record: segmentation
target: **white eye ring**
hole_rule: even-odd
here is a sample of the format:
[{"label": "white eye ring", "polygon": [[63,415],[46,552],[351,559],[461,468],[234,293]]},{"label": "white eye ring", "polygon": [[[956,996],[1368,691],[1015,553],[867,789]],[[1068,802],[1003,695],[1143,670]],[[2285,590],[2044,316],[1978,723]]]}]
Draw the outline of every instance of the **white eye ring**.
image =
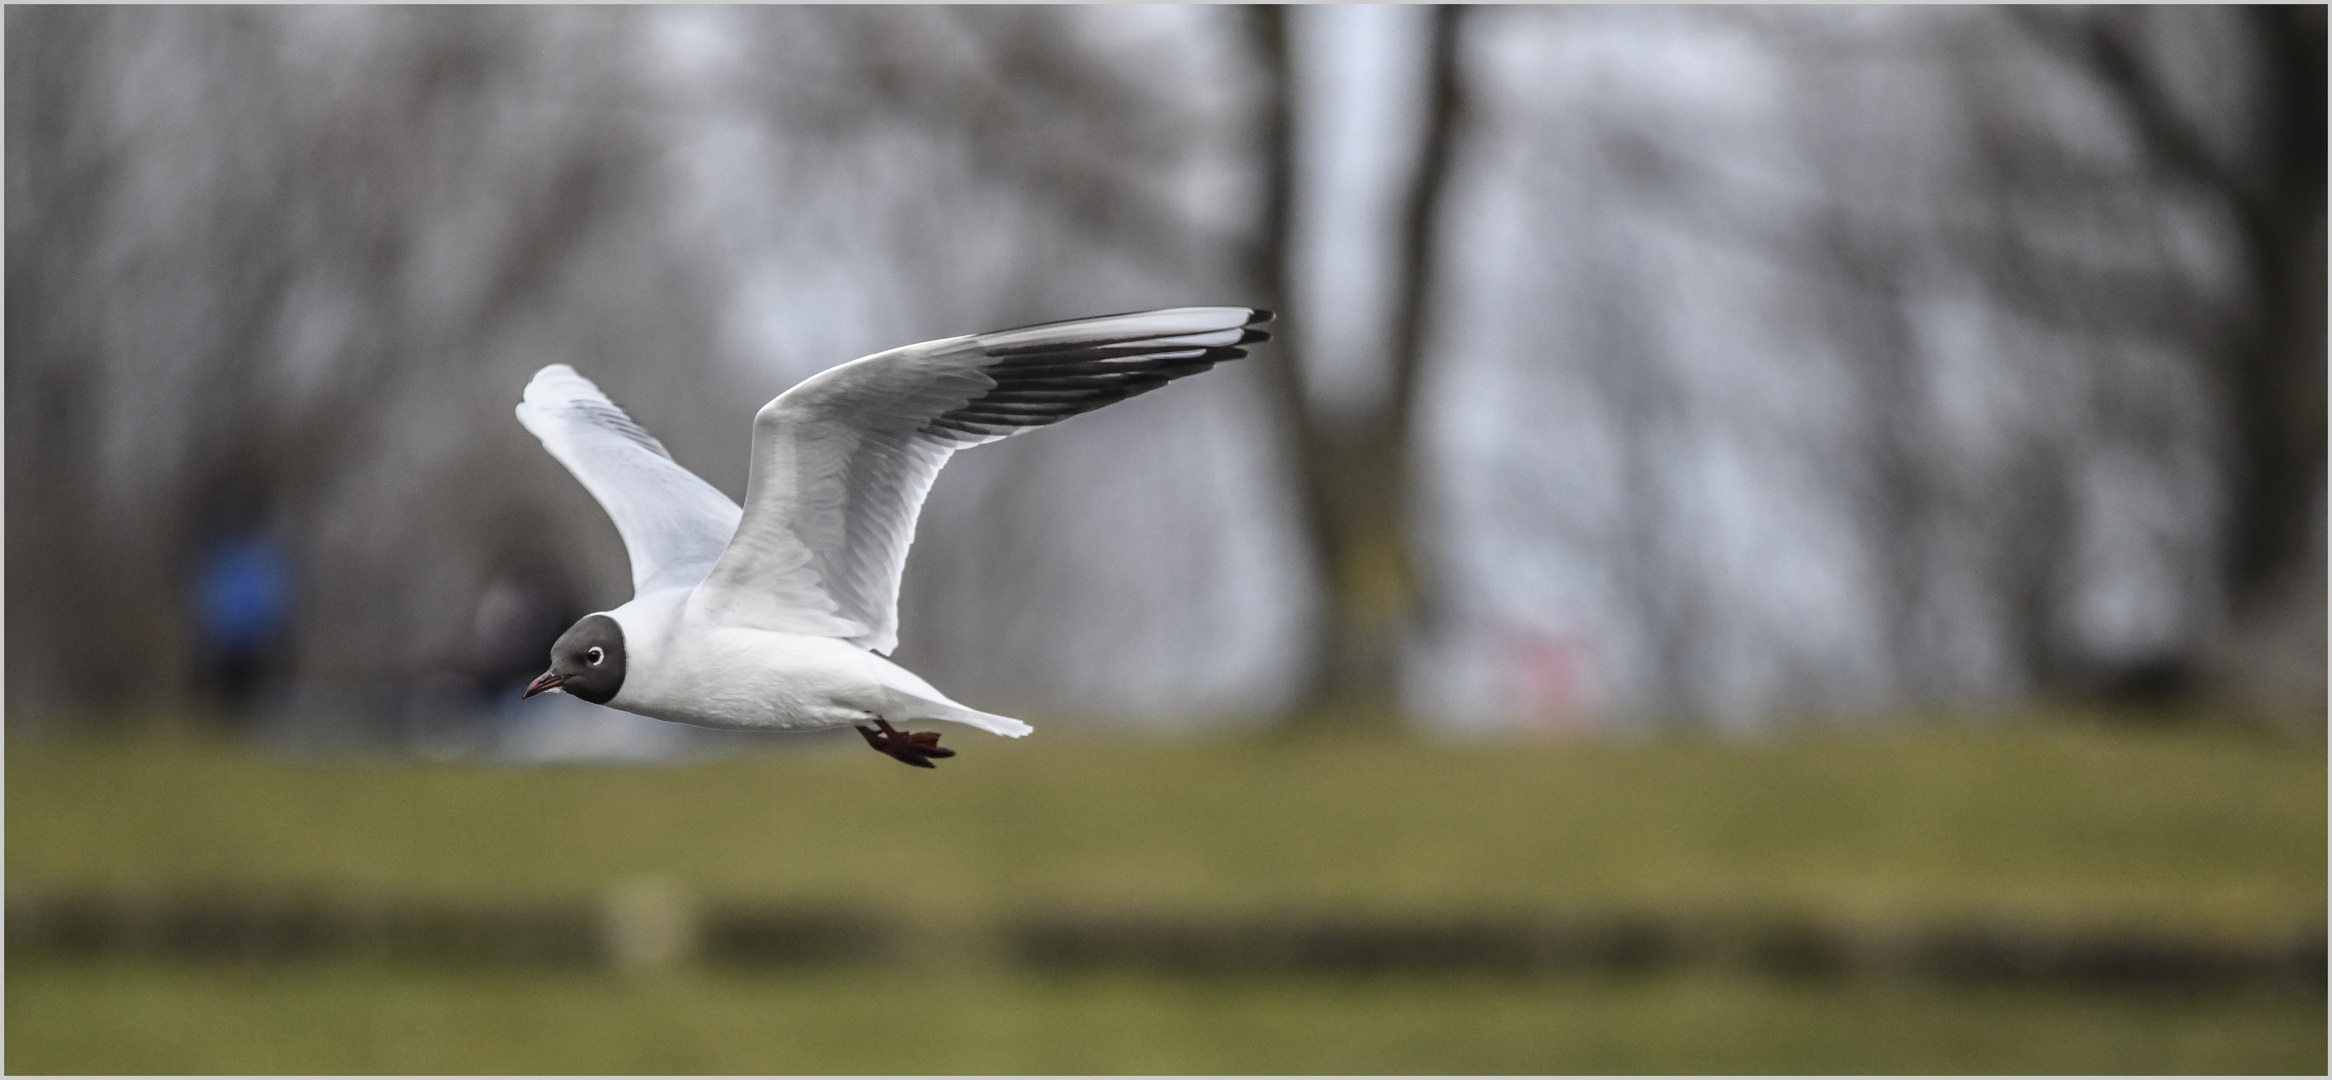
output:
[{"label": "white eye ring", "polygon": [[586,653],[589,664],[597,666],[603,662],[605,655],[604,649],[598,646],[593,646]]}]

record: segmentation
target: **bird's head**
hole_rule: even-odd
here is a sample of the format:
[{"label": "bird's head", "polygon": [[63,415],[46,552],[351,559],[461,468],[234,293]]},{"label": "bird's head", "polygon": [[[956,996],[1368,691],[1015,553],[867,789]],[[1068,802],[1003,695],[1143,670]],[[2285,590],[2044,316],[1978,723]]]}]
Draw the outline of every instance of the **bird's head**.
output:
[{"label": "bird's head", "polygon": [[529,697],[548,691],[564,692],[595,704],[604,704],[617,694],[625,678],[626,662],[623,631],[617,621],[605,614],[588,615],[569,628],[551,647],[551,668],[532,682],[522,697]]}]

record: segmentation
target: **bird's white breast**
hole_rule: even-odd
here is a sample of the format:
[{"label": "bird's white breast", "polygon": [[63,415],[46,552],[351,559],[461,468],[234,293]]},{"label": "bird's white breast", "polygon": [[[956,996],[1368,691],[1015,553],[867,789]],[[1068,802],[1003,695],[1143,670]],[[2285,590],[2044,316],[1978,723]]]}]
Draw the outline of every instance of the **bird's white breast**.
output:
[{"label": "bird's white breast", "polygon": [[714,624],[688,615],[687,590],[667,590],[641,597],[609,613],[625,630],[626,662],[625,682],[608,705],[664,720],[714,728],[749,730],[805,730],[863,723],[890,706],[892,687],[945,700],[919,679],[881,657],[839,639]]}]

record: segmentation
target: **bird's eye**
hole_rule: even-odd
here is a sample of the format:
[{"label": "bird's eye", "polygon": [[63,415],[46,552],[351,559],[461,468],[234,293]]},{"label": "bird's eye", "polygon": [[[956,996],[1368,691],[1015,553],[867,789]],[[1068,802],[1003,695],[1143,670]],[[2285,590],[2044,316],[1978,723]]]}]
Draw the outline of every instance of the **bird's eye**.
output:
[{"label": "bird's eye", "polygon": [[603,648],[594,645],[587,652],[587,658],[590,665],[597,666],[603,662],[605,655]]}]

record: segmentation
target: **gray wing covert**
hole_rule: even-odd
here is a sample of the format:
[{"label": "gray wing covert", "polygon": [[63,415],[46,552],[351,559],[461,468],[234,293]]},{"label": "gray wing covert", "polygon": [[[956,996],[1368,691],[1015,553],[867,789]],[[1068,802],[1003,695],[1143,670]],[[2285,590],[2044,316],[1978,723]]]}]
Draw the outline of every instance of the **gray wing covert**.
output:
[{"label": "gray wing covert", "polygon": [[742,524],[692,602],[721,622],[840,637],[881,653],[896,647],[896,596],[920,508],[937,473],[956,450],[990,442],[1107,406],[1247,354],[1243,346],[1269,339],[1257,326],[1272,316],[1259,308],[1227,307],[1170,309],[1063,322],[922,343],[864,357],[815,375],[767,404],[755,418],[752,468]]}]

